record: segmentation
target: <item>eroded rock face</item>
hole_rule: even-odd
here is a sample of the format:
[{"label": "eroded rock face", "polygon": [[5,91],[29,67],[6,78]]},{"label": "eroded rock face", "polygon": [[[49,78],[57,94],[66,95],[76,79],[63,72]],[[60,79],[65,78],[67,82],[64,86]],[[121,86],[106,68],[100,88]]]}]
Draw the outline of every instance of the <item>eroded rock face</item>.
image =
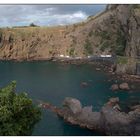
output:
[{"label": "eroded rock face", "polygon": [[68,97],[64,100],[63,105],[63,106],[68,107],[72,112],[74,114],[80,113],[82,110],[82,106],[79,100],[72,98]]},{"label": "eroded rock face", "polygon": [[106,103],[111,106],[112,106],[119,103],[119,98],[117,97],[115,98],[110,98],[108,102]]},{"label": "eroded rock face", "polygon": [[131,127],[131,121],[128,115],[115,109],[108,105],[107,105],[103,107],[101,111],[101,115],[102,113],[100,120],[101,118],[102,124],[102,129],[104,129],[104,131],[105,131],[107,135],[133,135],[132,133],[133,129]]},{"label": "eroded rock face", "polygon": [[134,8],[133,12],[130,17],[128,21],[129,21],[128,24],[129,28],[128,29],[128,39],[127,44],[126,53],[128,56],[137,57],[135,56],[139,57],[140,55],[140,46],[139,48],[140,42],[140,37],[139,39],[140,33],[140,19],[139,12],[139,8]]},{"label": "eroded rock face", "polygon": [[[140,106],[138,105],[136,106],[131,110],[127,113],[120,111],[121,110],[119,106],[119,98],[112,98],[103,106],[99,112],[94,112],[92,108],[92,106],[83,107],[82,109],[81,104],[77,99],[68,98],[65,100],[66,106],[61,108],[60,110],[62,110],[57,114],[59,115],[72,124],[87,128],[93,130],[97,130],[106,134],[107,135],[140,135]],[[74,109],[75,107],[76,109],[76,110]],[[74,114],[77,113],[76,115]]]},{"label": "eroded rock face", "polygon": [[129,74],[134,75],[138,74],[136,68],[137,70],[137,64],[135,60],[131,60],[130,62],[130,60],[125,64],[117,64],[116,69],[116,73],[119,74]]}]

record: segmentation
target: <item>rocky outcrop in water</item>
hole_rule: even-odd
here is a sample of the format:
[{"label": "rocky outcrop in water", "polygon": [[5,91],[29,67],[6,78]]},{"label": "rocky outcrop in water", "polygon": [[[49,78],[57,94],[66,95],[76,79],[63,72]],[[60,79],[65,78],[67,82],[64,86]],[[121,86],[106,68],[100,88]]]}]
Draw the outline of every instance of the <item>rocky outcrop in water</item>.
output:
[{"label": "rocky outcrop in water", "polygon": [[110,89],[114,91],[119,90],[130,90],[130,88],[128,84],[129,83],[122,83],[120,84],[113,84]]},{"label": "rocky outcrop in water", "polygon": [[57,110],[55,106],[56,112],[53,108],[52,110],[60,116],[66,121],[74,125],[79,125],[80,127],[87,128],[93,130],[95,130],[101,132],[106,135],[140,135],[140,105],[135,106],[131,108],[131,110],[127,113],[123,112],[120,107],[119,104],[119,98],[112,98],[103,106],[99,112],[93,110],[95,109],[91,106],[87,106],[83,107],[82,106],[79,100],[72,98],[66,98],[63,103],[63,105],[61,108],[57,108]]},{"label": "rocky outcrop in water", "polygon": [[128,83],[121,83],[119,86],[120,89],[123,90],[129,90],[130,89]]},{"label": "rocky outcrop in water", "polygon": [[114,91],[119,90],[119,88],[118,84],[113,84],[110,89]]}]

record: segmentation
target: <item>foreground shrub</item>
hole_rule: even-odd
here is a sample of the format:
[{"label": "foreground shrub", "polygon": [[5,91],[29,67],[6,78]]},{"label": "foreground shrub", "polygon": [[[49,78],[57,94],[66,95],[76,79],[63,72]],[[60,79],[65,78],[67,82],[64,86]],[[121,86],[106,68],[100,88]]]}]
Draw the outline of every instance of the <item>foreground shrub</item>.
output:
[{"label": "foreground shrub", "polygon": [[13,80],[7,87],[0,89],[0,135],[8,136],[9,135],[31,135],[34,125],[40,120],[41,116],[41,112],[39,108],[34,106],[32,100],[29,98],[28,98],[26,93],[22,93],[18,94],[15,92],[16,84],[15,80],[14,82]]}]

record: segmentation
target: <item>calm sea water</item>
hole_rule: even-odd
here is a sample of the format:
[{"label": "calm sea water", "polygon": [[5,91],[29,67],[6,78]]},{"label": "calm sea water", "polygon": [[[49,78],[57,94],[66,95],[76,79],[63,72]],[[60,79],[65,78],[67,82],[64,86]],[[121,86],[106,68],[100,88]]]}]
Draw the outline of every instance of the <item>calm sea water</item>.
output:
[{"label": "calm sea water", "polygon": [[[88,105],[92,105],[94,110],[98,111],[105,102],[111,97],[119,97],[122,103],[132,98],[139,98],[140,93],[130,93],[126,91],[113,92],[109,89],[113,82],[108,82],[109,78],[108,75],[100,71],[96,71],[94,67],[88,64],[79,66],[73,65],[65,65],[52,62],[18,62],[0,61],[0,87],[7,85],[10,81],[15,80],[17,81],[17,91],[22,92],[24,91],[28,93],[29,97],[31,97],[34,101],[39,100],[47,101],[57,106],[61,106],[62,102],[65,97],[72,97],[76,98],[80,100],[84,106]],[[66,123],[55,114],[49,111],[44,109],[42,112],[42,120],[34,127],[33,135],[44,135],[49,136],[51,135],[56,136],[63,135],[67,136],[86,135],[84,136],[93,135],[102,135],[98,133],[77,127]],[[85,88],[81,86],[81,82],[86,82],[90,85]]]}]

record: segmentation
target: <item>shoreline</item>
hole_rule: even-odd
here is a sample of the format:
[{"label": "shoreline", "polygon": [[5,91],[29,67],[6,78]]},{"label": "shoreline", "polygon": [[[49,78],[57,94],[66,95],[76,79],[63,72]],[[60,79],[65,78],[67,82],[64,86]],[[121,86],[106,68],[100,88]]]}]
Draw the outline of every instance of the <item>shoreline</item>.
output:
[{"label": "shoreline", "polygon": [[123,73],[125,74],[118,74],[114,71],[114,67],[116,64],[116,62],[111,60],[111,62],[108,58],[108,60],[99,59],[101,60],[94,60],[90,58],[71,59],[67,58],[66,59],[58,58],[44,58],[38,59],[38,58],[36,59],[0,59],[1,62],[6,62],[4,61],[11,62],[38,62],[36,61],[41,62],[53,62],[63,64],[69,64],[78,65],[87,64],[95,66],[96,70],[105,72],[110,75],[117,77],[117,79],[120,79],[124,81],[126,80],[127,81],[131,81],[140,82],[140,75],[134,75]]}]

